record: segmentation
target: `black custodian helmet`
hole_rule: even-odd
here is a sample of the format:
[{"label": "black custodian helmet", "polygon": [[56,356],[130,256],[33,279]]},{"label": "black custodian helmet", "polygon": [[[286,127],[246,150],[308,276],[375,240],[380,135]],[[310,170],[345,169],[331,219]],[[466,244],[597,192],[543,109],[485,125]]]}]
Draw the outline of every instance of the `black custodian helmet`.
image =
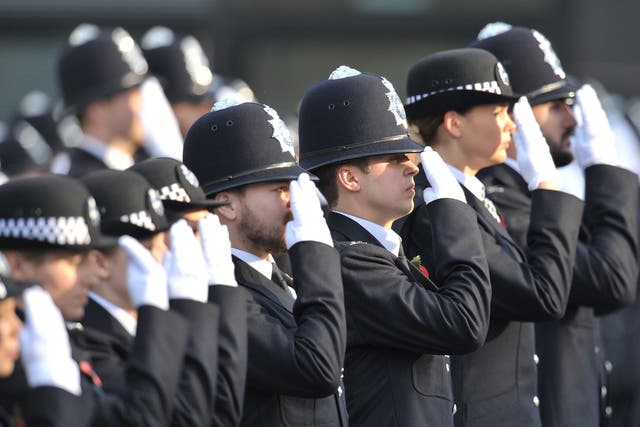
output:
[{"label": "black custodian helmet", "polygon": [[306,171],[300,167],[296,161],[292,139],[286,126],[275,110],[265,105],[257,103],[244,103],[228,106],[223,103],[217,103],[214,110],[204,115],[193,124],[186,136],[183,151],[183,163],[195,173],[206,195],[210,196],[221,191],[253,183],[272,181],[293,180]]},{"label": "black custodian helmet", "polygon": [[526,96],[531,104],[534,105],[557,99],[574,98],[577,87],[568,80],[560,62],[548,39],[537,30],[521,27],[515,27],[502,23],[493,23],[488,25],[479,33],[478,40],[473,41],[469,46],[491,52],[502,62],[508,74],[514,91],[522,96]]},{"label": "black custodian helmet", "polygon": [[58,66],[58,77],[62,94],[66,108],[72,111],[82,111],[89,103],[115,95],[120,92],[139,86],[147,76],[148,66],[139,48],[127,31],[121,28],[116,28],[112,30],[102,29],[92,24],[81,24],[70,34],[68,42],[59,59]]},{"label": "black custodian helmet", "polygon": [[328,80],[321,81],[307,90],[301,102],[299,124],[300,165],[309,170],[345,160],[385,154],[419,152],[424,148],[409,139],[404,108],[392,84],[385,78],[375,74],[363,73],[349,67],[342,66],[332,72]]}]

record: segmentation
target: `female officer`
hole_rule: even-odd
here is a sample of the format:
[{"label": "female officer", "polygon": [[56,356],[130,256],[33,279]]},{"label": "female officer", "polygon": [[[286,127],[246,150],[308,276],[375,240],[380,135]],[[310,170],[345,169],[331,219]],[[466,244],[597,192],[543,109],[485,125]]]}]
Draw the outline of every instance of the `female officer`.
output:
[{"label": "female officer", "polygon": [[[436,53],[424,58],[412,67],[408,76],[406,109],[412,134],[417,141],[431,147],[441,155],[463,188],[469,205],[475,209],[489,266],[492,291],[490,327],[485,345],[474,353],[453,357],[452,374],[457,411],[454,417],[457,426],[540,426],[538,406],[533,326],[530,322],[558,318],[563,315],[568,298],[571,274],[582,204],[577,198],[559,191],[560,183],[547,146],[525,99],[514,105],[514,114],[518,129],[508,113],[514,99],[505,70],[493,55],[476,49],[460,49]],[[533,193],[533,205],[528,232],[529,248],[524,254],[510,237],[496,208],[485,196],[483,185],[475,176],[479,169],[505,161],[512,134],[518,147],[518,162]],[[398,225],[408,257],[420,255],[422,264],[429,270],[433,265],[432,234],[428,214],[423,203]],[[428,181],[415,184],[429,186]]]}]

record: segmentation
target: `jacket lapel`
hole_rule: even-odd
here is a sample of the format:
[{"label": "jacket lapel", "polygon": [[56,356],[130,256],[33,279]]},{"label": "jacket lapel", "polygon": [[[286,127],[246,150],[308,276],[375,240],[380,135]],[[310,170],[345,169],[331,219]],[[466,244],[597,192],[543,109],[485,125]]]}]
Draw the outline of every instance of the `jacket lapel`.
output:
[{"label": "jacket lapel", "polygon": [[[327,218],[327,222],[332,234],[333,239],[337,241],[359,241],[375,245],[381,248],[386,252],[388,252],[378,240],[365,229],[356,222],[341,214],[332,212]],[[428,288],[438,290],[438,286],[425,276],[417,267],[413,266],[405,256],[401,245],[398,258],[389,252],[389,254],[394,260],[394,264],[407,276],[414,281],[419,283]]]},{"label": "jacket lapel", "polygon": [[235,256],[233,256],[233,260],[235,267],[235,273],[238,283],[259,293],[277,304],[282,306],[290,312],[293,312],[293,305],[295,301],[291,294],[261,274],[251,266]]},{"label": "jacket lapel", "polygon": [[85,310],[85,314],[81,322],[84,326],[101,332],[114,338],[125,348],[130,348],[133,342],[133,338],[124,328],[117,319],[112,316],[107,310],[90,298]]}]

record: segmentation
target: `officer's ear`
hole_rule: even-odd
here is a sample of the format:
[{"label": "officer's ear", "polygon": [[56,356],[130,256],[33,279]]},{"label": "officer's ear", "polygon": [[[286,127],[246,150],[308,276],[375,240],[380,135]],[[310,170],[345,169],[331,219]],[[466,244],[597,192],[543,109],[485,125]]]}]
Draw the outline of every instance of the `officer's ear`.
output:
[{"label": "officer's ear", "polygon": [[354,165],[345,164],[338,167],[336,175],[337,185],[338,183],[338,189],[343,188],[349,192],[359,192],[361,188],[360,187],[359,175],[364,173],[361,169]]},{"label": "officer's ear", "polygon": [[462,126],[463,116],[459,112],[451,110],[445,113],[443,120],[443,127],[447,133],[451,137],[457,139],[462,136]]},{"label": "officer's ear", "polygon": [[219,207],[215,208],[214,212],[219,218],[222,224],[225,224],[232,221],[236,220],[237,216],[238,216],[239,198],[241,195],[236,191],[223,191],[216,194],[213,199],[219,201],[227,202],[227,204]]}]

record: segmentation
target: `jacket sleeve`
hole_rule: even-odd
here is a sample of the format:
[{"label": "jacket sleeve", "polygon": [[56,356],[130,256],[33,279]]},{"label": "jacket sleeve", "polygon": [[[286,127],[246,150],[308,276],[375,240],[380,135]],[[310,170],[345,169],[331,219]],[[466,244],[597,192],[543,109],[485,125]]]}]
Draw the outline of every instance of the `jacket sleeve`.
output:
[{"label": "jacket sleeve", "polygon": [[638,224],[638,176],[622,168],[605,165],[594,165],[585,170],[585,208],[582,223],[585,232],[578,245],[575,263],[573,284],[571,289],[570,304],[591,306],[601,313],[631,304],[635,300],[638,269],[637,228]]},{"label": "jacket sleeve", "polygon": [[434,234],[432,251],[429,255],[430,276],[437,288],[426,286],[408,275],[395,263],[394,256],[384,249],[372,244],[354,243],[345,247],[342,252],[342,269],[350,328],[355,337],[354,346],[361,340],[368,345],[387,347],[419,353],[444,354],[469,353],[484,344],[489,322],[489,306],[491,294],[487,264],[474,212],[466,204],[453,200],[442,199],[421,207],[429,212],[432,222],[430,228]]},{"label": "jacket sleeve", "polygon": [[[582,202],[570,195],[558,191],[536,190],[532,194],[532,211],[527,235],[529,246],[524,257],[514,244],[498,233],[481,228],[482,239],[488,263],[492,290],[491,311],[492,317],[520,321],[539,321],[562,317],[567,305],[579,225],[577,220],[582,214]],[[430,231],[434,226],[428,212],[424,209],[415,211],[416,218],[411,223],[411,229],[406,231],[402,238],[407,238],[412,251],[419,253],[429,262],[437,262],[436,255],[432,249],[434,238]],[[457,227],[457,225],[446,224],[442,227]]]},{"label": "jacket sleeve", "polygon": [[317,242],[300,242],[289,249],[297,298],[293,307],[294,324],[285,325],[252,297],[248,302],[249,346],[248,385],[254,389],[307,398],[328,396],[336,392],[339,384],[346,346],[346,334],[344,300],[338,252],[332,247]]},{"label": "jacket sleeve", "polygon": [[239,425],[242,417],[247,369],[247,294],[243,288],[221,285],[209,286],[209,301],[218,305],[220,312],[218,343],[218,366],[216,386],[217,390],[215,402],[212,412],[212,426],[231,427]]},{"label": "jacket sleeve", "polygon": [[175,299],[170,301],[171,310],[183,316],[188,321],[189,329],[187,348],[184,358],[177,392],[174,401],[174,407],[171,419],[171,426],[206,426],[209,422],[212,405],[216,397],[216,379],[218,364],[218,321],[219,311],[216,305],[185,299]]},{"label": "jacket sleeve", "polygon": [[103,393],[91,387],[83,389],[83,393],[91,393],[94,410],[92,426],[164,426],[169,425],[181,370],[187,344],[188,330],[188,322],[177,313],[162,310],[149,306],[141,306],[138,311],[138,322],[136,336],[129,357],[125,374],[127,387],[126,391],[117,395]]}]

